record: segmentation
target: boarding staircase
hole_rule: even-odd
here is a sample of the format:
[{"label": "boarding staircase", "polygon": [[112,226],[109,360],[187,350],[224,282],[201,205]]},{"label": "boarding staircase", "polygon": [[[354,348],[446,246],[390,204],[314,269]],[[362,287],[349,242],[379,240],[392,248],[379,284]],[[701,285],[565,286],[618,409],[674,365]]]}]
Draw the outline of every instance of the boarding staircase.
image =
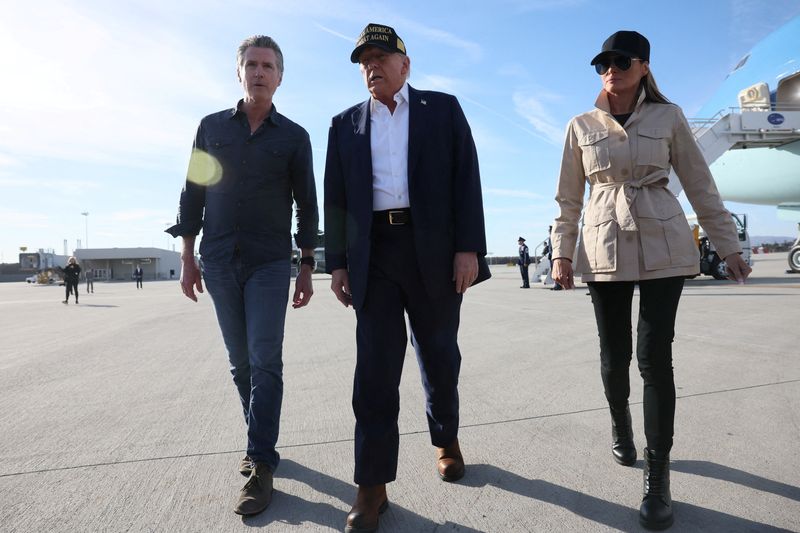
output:
[{"label": "boarding staircase", "polygon": [[[698,145],[708,165],[710,165],[728,150],[761,147],[776,147],[800,140],[800,107],[794,106],[788,109],[784,105],[778,110],[774,110],[768,105],[724,109],[709,119],[691,119],[689,122]],[[670,175],[669,189],[677,196],[683,190],[673,169]]]}]

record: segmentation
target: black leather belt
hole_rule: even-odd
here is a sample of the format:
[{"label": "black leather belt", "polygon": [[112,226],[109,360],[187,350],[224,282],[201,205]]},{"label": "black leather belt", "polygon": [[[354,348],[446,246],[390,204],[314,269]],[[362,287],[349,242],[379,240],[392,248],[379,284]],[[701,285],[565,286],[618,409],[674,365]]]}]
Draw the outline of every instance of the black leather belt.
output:
[{"label": "black leather belt", "polygon": [[373,223],[391,225],[406,225],[411,223],[411,213],[409,208],[405,208],[401,209],[395,209],[379,211],[373,211]]}]

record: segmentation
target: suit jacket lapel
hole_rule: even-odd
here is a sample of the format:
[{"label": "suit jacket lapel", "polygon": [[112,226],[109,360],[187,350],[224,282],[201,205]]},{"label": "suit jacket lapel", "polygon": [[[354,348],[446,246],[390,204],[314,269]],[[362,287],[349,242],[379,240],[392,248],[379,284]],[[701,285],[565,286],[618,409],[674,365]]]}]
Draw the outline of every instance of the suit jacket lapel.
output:
[{"label": "suit jacket lapel", "polygon": [[425,121],[426,105],[420,97],[419,92],[409,85],[409,120],[408,143],[408,160],[407,165],[408,169],[409,191],[410,194],[415,173],[416,164],[420,156],[420,152],[421,146],[424,141],[423,132],[423,128]]},{"label": "suit jacket lapel", "polygon": [[354,166],[353,179],[358,181],[357,188],[369,201],[369,210],[372,211],[372,186],[373,176],[371,156],[370,131],[370,99],[360,104],[352,116],[354,136],[353,156]]}]

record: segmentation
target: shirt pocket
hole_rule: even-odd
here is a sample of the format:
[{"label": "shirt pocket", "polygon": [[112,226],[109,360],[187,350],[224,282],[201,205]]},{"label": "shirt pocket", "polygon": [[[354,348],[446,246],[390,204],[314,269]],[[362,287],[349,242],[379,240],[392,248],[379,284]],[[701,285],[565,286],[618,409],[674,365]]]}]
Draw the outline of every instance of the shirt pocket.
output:
[{"label": "shirt pocket", "polygon": [[699,253],[687,221],[679,203],[675,200],[667,205],[662,204],[658,212],[639,212],[638,223],[645,270],[650,271],[669,268],[695,266],[699,265]]},{"label": "shirt pocket", "polygon": [[581,248],[583,248],[583,254],[579,251],[579,255],[583,257],[588,264],[589,270],[593,273],[607,273],[616,271],[618,225],[614,217],[613,210],[603,209],[598,212],[589,214],[584,218],[581,239]]},{"label": "shirt pocket", "polygon": [[222,193],[230,191],[234,187],[233,177],[230,171],[232,167],[235,154],[233,140],[224,138],[208,139],[205,154],[199,159],[197,164],[203,164],[202,173],[210,175],[208,191],[212,193]]},{"label": "shirt pocket", "polygon": [[587,176],[606,169],[610,168],[609,142],[608,138],[609,134],[608,130],[601,130],[589,131],[585,133],[580,137],[579,142],[582,152],[582,159],[584,170]]},{"label": "shirt pocket", "polygon": [[258,148],[257,153],[258,174],[260,179],[271,181],[284,179],[288,182],[290,152],[288,148],[280,146],[263,146]]},{"label": "shirt pocket", "polygon": [[636,164],[640,166],[653,166],[665,169],[669,168],[669,159],[670,141],[671,133],[669,129],[659,128],[640,128],[637,133],[638,140],[638,144]]}]

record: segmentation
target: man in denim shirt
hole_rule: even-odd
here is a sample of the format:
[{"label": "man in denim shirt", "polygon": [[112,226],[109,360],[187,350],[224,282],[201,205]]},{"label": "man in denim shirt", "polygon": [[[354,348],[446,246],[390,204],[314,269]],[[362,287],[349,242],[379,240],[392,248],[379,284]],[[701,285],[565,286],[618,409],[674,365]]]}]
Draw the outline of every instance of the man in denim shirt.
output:
[{"label": "man in denim shirt", "polygon": [[313,250],[317,240],[318,216],[310,140],[306,130],[278,113],[271,99],[282,80],[283,58],[280,48],[269,36],[253,36],[243,41],[237,52],[237,74],[245,94],[236,107],[204,117],[197,132],[176,225],[166,231],[183,239],[181,286],[184,295],[197,302],[195,291],[203,292],[201,275],[194,256],[195,236],[203,229],[200,251],[206,285],[213,301],[248,428],[247,456],[241,461],[239,471],[248,478],[234,509],[237,514],[254,515],[266,509],[271,500],[273,474],[280,460],[276,447],[282,398],[282,346],[290,273],[292,203],[296,204],[297,232],[294,239],[303,252],[292,303],[293,309],[305,306],[313,294],[311,276],[314,269]]}]

